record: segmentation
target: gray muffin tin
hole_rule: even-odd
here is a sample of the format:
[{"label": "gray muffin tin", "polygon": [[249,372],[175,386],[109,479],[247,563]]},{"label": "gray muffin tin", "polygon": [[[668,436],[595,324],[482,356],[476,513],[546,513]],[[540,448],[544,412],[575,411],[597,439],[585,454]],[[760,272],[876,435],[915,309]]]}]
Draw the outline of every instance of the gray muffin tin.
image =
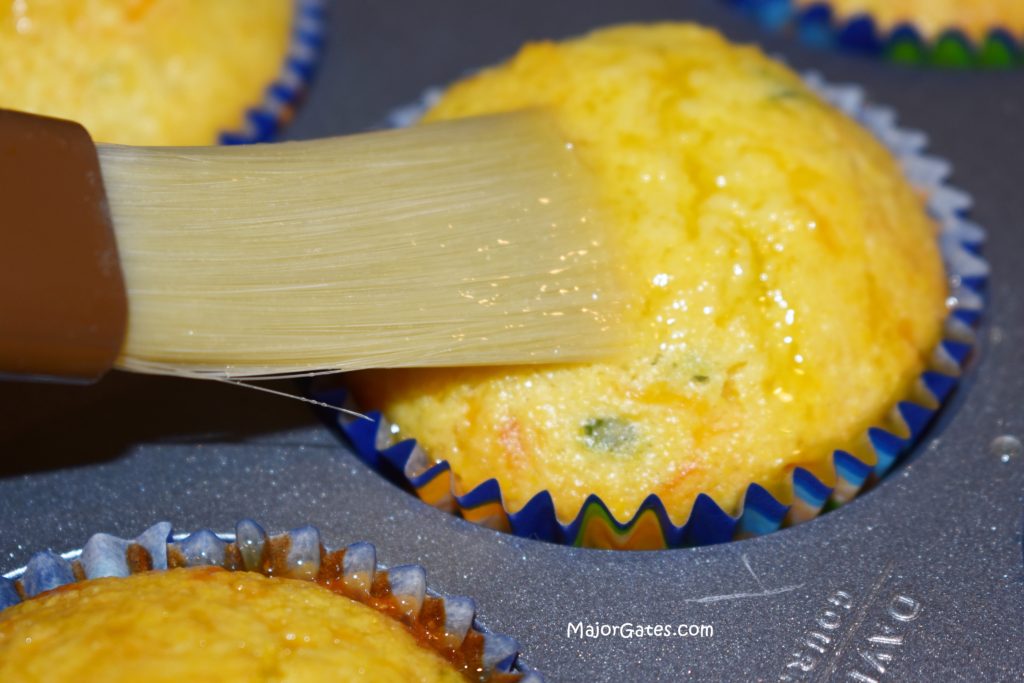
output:
[{"label": "gray muffin tin", "polygon": [[[993,268],[978,352],[964,382],[915,454],[871,492],[818,520],[757,539],[703,548],[644,553],[580,550],[514,538],[471,525],[426,506],[369,471],[303,405],[242,389],[163,378],[112,375],[90,388],[7,383],[0,395],[0,572],[22,566],[35,550],[75,548],[98,530],[131,537],[158,520],[172,520],[176,528],[230,530],[238,518],[258,518],[272,532],[313,523],[332,547],[363,539],[375,543],[382,563],[416,562],[426,567],[437,590],[474,597],[482,623],[521,642],[524,660],[552,681],[756,680],[773,681],[1012,681],[1024,676],[1024,455],[1019,440],[1024,434],[1024,212],[1020,167],[1024,154],[1024,72],[974,73],[910,70],[852,56],[814,51],[778,36],[769,37],[718,1],[580,0],[481,3],[468,0],[334,3],[330,42],[322,71],[288,135],[303,138],[354,131],[378,124],[388,110],[415,99],[427,86],[451,81],[466,69],[506,58],[526,38],[569,36],[609,22],[690,18],[717,26],[739,41],[758,41],[799,69],[815,68],[832,82],[859,82],[873,101],[895,106],[904,125],[928,131],[933,152],[954,162],[953,183],[974,195],[974,219],[988,230],[987,256]],[[568,626],[711,624],[713,637],[577,637]]]}]

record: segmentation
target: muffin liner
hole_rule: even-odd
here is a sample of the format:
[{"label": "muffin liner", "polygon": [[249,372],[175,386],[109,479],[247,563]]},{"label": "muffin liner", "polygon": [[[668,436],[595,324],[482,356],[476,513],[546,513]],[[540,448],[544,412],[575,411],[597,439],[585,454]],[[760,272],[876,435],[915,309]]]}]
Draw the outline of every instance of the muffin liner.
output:
[{"label": "muffin liner", "polygon": [[218,138],[219,143],[228,145],[267,142],[276,137],[290,120],[302,99],[315,72],[324,41],[326,17],[326,0],[292,0],[294,7],[290,44],[283,64],[276,78],[267,86],[259,103],[246,110],[243,123],[238,129],[221,132]]},{"label": "muffin liner", "polygon": [[829,2],[818,2],[800,7],[792,0],[723,0],[754,18],[762,25],[772,30],[790,29],[805,43],[818,47],[829,48],[836,47],[905,64],[958,68],[1008,68],[1024,64],[1024,35],[1017,35],[1005,28],[992,28],[981,42],[976,41],[954,25],[934,37],[929,37],[913,23],[902,23],[890,28],[879,26],[872,16],[863,13],[844,18],[837,16]]},{"label": "muffin liner", "polygon": [[[323,415],[348,438],[358,456],[373,468],[433,506],[482,525],[521,536],[562,544],[611,549],[661,549],[711,544],[763,534],[816,517],[825,510],[844,504],[886,474],[899,458],[910,451],[956,385],[975,344],[974,330],[982,313],[989,266],[980,254],[985,232],[967,217],[972,201],[969,195],[945,183],[952,170],[950,163],[924,153],[928,137],[922,132],[900,128],[893,109],[866,103],[863,89],[855,85],[829,85],[818,73],[808,73],[804,81],[823,98],[870,130],[900,161],[908,179],[926,199],[928,211],[939,226],[939,241],[949,281],[948,308],[943,338],[907,396],[890,410],[885,420],[865,433],[861,456],[839,449],[832,456],[835,486],[829,486],[807,469],[796,467],[788,479],[787,504],[756,483],[749,484],[738,512],[733,516],[706,493],[698,494],[688,520],[680,526],[673,523],[658,495],[649,495],[629,521],[618,521],[597,495],[590,495],[570,523],[559,522],[550,492],[542,490],[517,511],[504,506],[500,484],[493,478],[460,495],[448,461],[432,461],[413,439],[395,442],[391,425],[380,412],[368,412],[369,421],[334,412]],[[311,389],[318,400],[355,409],[339,379],[319,379]],[[406,126],[416,120],[441,91],[427,91],[420,104],[394,111],[388,122]]]},{"label": "muffin liner", "polygon": [[416,625],[431,635],[430,647],[447,660],[451,653],[464,654],[470,662],[479,657],[480,681],[517,680],[521,683],[543,683],[543,677],[519,661],[519,644],[512,638],[489,631],[475,620],[475,601],[467,597],[442,595],[426,586],[426,570],[418,565],[404,565],[386,568],[376,562],[376,549],[371,543],[357,542],[332,552],[323,546],[318,529],[309,525],[276,535],[269,535],[253,520],[241,520],[233,533],[216,534],[208,529],[189,534],[174,534],[170,522],[157,523],[132,540],[101,533],[93,535],[82,549],[58,554],[50,550],[34,553],[27,565],[0,577],[0,611],[45,592],[70,583],[108,577],[122,577],[145,571],[160,571],[180,567],[217,566],[233,571],[251,571],[266,575],[313,581],[342,582],[342,595],[368,605],[409,626]]}]

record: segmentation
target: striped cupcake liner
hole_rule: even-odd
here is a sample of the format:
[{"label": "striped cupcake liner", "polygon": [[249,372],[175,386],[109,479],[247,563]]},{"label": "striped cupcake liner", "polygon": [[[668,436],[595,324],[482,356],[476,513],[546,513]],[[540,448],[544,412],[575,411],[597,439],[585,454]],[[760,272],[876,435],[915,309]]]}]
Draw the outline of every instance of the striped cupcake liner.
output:
[{"label": "striped cupcake liner", "polygon": [[994,28],[978,43],[956,27],[951,27],[934,37],[928,37],[912,23],[902,23],[890,28],[882,27],[868,14],[857,14],[845,18],[838,16],[828,2],[818,2],[808,5],[798,5],[792,0],[724,0],[752,17],[770,30],[792,30],[804,43],[817,47],[842,49],[872,56],[878,56],[898,63],[953,68],[1008,68],[1024,64],[1024,36],[1017,36],[1004,28]]},{"label": "striped cupcake liner", "polygon": [[[806,468],[794,468],[789,479],[784,502],[756,483],[750,483],[739,510],[731,514],[707,494],[698,494],[687,522],[676,526],[658,495],[651,494],[628,521],[617,520],[597,494],[588,497],[573,520],[566,524],[558,519],[550,492],[540,492],[517,511],[504,505],[500,484],[493,478],[461,494],[449,462],[432,460],[414,440],[396,441],[390,424],[380,412],[367,413],[370,420],[353,419],[335,412],[324,415],[351,443],[356,454],[371,467],[431,505],[482,525],[517,535],[561,544],[610,549],[660,549],[704,545],[761,535],[814,518],[822,512],[844,504],[885,475],[914,446],[956,386],[975,345],[975,329],[982,314],[989,267],[980,252],[986,233],[967,216],[972,203],[971,196],[945,183],[952,170],[950,163],[926,154],[927,135],[897,126],[895,110],[867,103],[862,89],[854,85],[830,85],[817,73],[805,74],[806,83],[826,100],[870,130],[900,160],[907,178],[927,200],[927,208],[939,227],[939,241],[949,279],[949,311],[942,340],[907,397],[892,408],[884,421],[866,432],[856,453],[836,449],[832,457],[835,484],[830,486]],[[355,408],[335,378],[313,384],[317,399]],[[420,106],[396,110],[389,120],[394,125],[407,125],[415,121],[440,92],[434,88],[425,95]]]},{"label": "striped cupcake liner", "polygon": [[267,142],[275,138],[292,118],[314,75],[323,46],[326,29],[326,0],[293,0],[294,14],[290,45],[284,62],[278,75],[265,89],[262,101],[246,110],[243,123],[238,129],[220,133],[218,142],[227,145]]},{"label": "striped cupcake liner", "polygon": [[427,587],[425,569],[419,565],[404,565],[387,568],[377,563],[375,546],[361,541],[331,552],[323,546],[317,528],[309,526],[270,536],[253,520],[241,520],[233,533],[216,534],[208,529],[189,534],[174,534],[169,521],[155,524],[132,540],[101,533],[93,535],[82,549],[59,554],[49,550],[35,553],[24,567],[0,576],[0,611],[60,586],[99,578],[128,576],[143,571],[159,571],[180,567],[217,566],[233,571],[246,571],[301,580],[331,582],[332,590],[341,582],[340,594],[378,609],[408,625],[431,634],[430,643],[442,657],[460,656],[480,666],[481,681],[495,680],[543,683],[543,677],[519,661],[519,644],[512,638],[486,630],[475,618],[476,607],[472,598],[443,595]]}]

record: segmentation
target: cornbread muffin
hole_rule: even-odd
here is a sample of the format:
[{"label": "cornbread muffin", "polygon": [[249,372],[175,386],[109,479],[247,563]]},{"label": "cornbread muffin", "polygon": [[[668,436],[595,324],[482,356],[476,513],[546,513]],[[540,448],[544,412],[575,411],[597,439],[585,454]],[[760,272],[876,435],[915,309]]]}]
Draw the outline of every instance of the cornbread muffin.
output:
[{"label": "cornbread muffin", "polygon": [[211,567],[140,573],[126,578],[102,579],[73,583],[0,612],[0,681],[44,681],[162,682],[203,681],[234,682],[278,681],[319,683],[323,681],[467,681],[446,660],[423,646],[401,624],[373,609],[306,581],[271,578],[249,572],[229,572]]},{"label": "cornbread muffin", "polygon": [[788,502],[787,478],[800,465],[831,481],[831,454],[841,447],[872,461],[864,436],[909,390],[941,336],[946,288],[934,226],[894,159],[865,131],[817,98],[794,73],[752,48],[732,46],[713,31],[688,25],[617,26],[562,43],[530,43],[506,64],[488,69],[451,87],[426,117],[435,120],[540,106],[551,107],[581,159],[598,177],[610,222],[610,241],[632,286],[632,349],[618,358],[589,365],[366,372],[351,379],[360,406],[382,409],[404,436],[416,438],[432,459],[450,461],[460,494],[496,477],[508,509],[515,512],[540,491],[549,491],[563,524],[575,518],[588,494],[597,494],[620,521],[630,518],[649,494],[658,494],[676,525],[685,522],[698,493],[708,493],[726,510],[735,513],[749,484],[755,481]]},{"label": "cornbread muffin", "polygon": [[[935,38],[948,29],[957,28],[977,42],[981,42],[992,29],[1003,28],[1015,35],[1024,35],[1024,4],[1017,0],[827,0],[826,4],[833,8],[837,17],[844,19],[863,14],[870,15],[882,29],[889,30],[901,24],[912,24],[927,38]],[[822,4],[822,0],[794,0],[797,6],[803,8]]]},{"label": "cornbread muffin", "polygon": [[212,144],[219,132],[240,127],[246,108],[258,104],[265,87],[274,80],[283,63],[289,45],[293,4],[289,0],[26,0],[0,3],[0,106],[80,121],[98,141],[131,144]]}]

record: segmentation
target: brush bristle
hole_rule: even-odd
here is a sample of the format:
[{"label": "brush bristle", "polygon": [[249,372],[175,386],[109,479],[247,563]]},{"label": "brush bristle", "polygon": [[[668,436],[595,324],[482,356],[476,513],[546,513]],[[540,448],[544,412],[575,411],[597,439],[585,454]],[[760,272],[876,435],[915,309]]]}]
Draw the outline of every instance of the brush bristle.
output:
[{"label": "brush bristle", "polygon": [[617,351],[623,339],[616,333],[617,292],[595,220],[595,196],[574,155],[545,115],[534,112],[424,125],[409,129],[306,142],[224,148],[143,148],[100,146],[100,159],[130,301],[128,336],[118,365],[134,371],[245,377],[382,367],[535,363],[588,360]]}]

